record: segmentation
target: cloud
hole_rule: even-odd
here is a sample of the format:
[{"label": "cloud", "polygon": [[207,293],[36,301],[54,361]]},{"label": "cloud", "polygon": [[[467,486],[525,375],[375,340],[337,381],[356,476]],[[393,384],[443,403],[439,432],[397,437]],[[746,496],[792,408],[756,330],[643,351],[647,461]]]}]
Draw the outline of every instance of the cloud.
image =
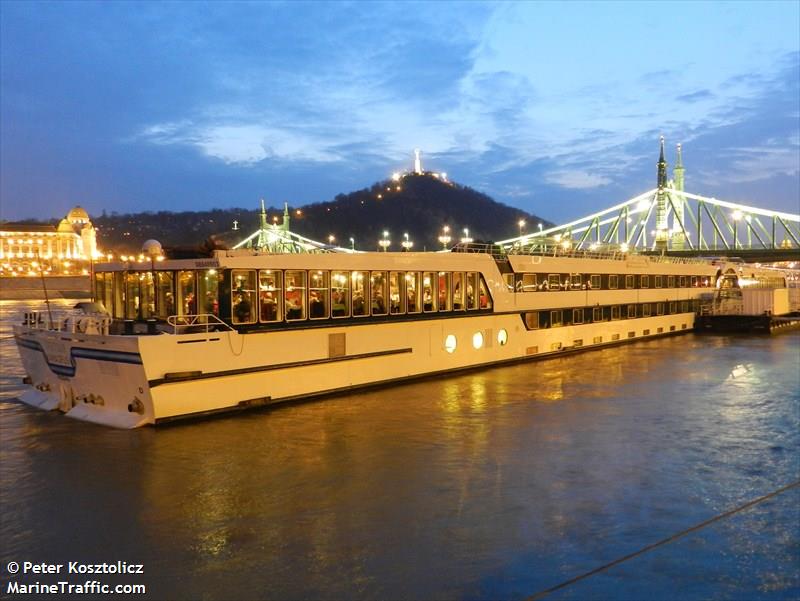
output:
[{"label": "cloud", "polygon": [[575,170],[566,170],[549,173],[545,178],[547,182],[564,188],[573,189],[590,189],[608,185],[613,181],[610,178],[600,175],[583,171]]},{"label": "cloud", "polygon": [[693,103],[698,102],[704,100],[708,100],[712,99],[716,96],[708,90],[700,90],[698,91],[681,95],[676,97],[676,101],[680,102]]}]

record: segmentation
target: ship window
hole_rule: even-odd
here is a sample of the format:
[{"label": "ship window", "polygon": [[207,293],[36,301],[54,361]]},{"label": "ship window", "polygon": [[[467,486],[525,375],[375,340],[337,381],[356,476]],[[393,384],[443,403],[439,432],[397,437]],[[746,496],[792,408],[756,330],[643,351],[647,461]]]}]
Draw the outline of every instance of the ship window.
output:
[{"label": "ship window", "polygon": [[681,301],[681,312],[684,313],[688,312],[689,310],[689,305],[688,301]]},{"label": "ship window", "polygon": [[625,278],[625,286],[628,290],[635,287],[635,276],[633,275],[626,275]]},{"label": "ship window", "polygon": [[561,284],[560,275],[556,274],[548,274],[548,278],[547,282],[549,290],[558,290],[561,288]]},{"label": "ship window", "polygon": [[231,303],[232,311],[231,318],[233,324],[242,324],[253,323],[256,321],[255,306],[256,274],[255,270],[232,270],[232,277]]},{"label": "ship window", "polygon": [[592,321],[595,322],[599,322],[603,321],[603,311],[601,307],[594,307],[592,311]]},{"label": "ship window", "polygon": [[452,274],[453,290],[453,310],[465,310],[465,304],[464,300],[465,292],[464,280],[465,274],[461,272],[456,272]]},{"label": "ship window", "polygon": [[571,274],[570,279],[571,289],[580,289],[583,282],[582,278],[582,274]]},{"label": "ship window", "polygon": [[513,273],[507,273],[509,274],[504,274],[503,277],[505,283],[508,290],[509,291],[513,292],[515,290],[514,285],[514,277],[515,277]]},{"label": "ship window", "polygon": [[674,288],[675,286],[675,276],[670,275],[669,277],[668,275],[668,282],[667,287],[670,288]]},{"label": "ship window", "polygon": [[157,285],[156,292],[156,311],[159,317],[165,319],[170,316],[175,314],[175,302],[173,288],[173,272],[169,271],[157,271],[156,276]]},{"label": "ship window", "polygon": [[401,283],[403,274],[399,272],[394,271],[389,273],[389,310],[390,314],[401,314],[405,312]]},{"label": "ship window", "polygon": [[663,315],[664,313],[664,304],[663,302],[660,302],[656,303],[656,314],[659,315]]},{"label": "ship window", "polygon": [[642,307],[643,310],[642,315],[644,317],[650,317],[651,315],[652,308],[650,303],[644,303]]},{"label": "ship window", "polygon": [[482,274],[479,279],[479,305],[481,309],[492,309],[492,300],[488,293],[488,289],[486,285],[485,281]]},{"label": "ship window", "polygon": [[612,306],[611,309],[611,319],[613,320],[617,320],[621,319],[621,306],[617,305],[618,306]]},{"label": "ship window", "polygon": [[368,307],[368,290],[366,286],[367,282],[367,272],[354,271],[351,278],[352,290],[352,314],[356,317],[365,316],[369,314]]},{"label": "ship window", "polygon": [[614,274],[610,275],[609,276],[609,289],[617,289],[618,287],[618,276]]},{"label": "ship window", "polygon": [[423,279],[422,287],[423,297],[423,310],[426,312],[435,312],[437,309],[436,304],[437,298],[434,293],[434,288],[438,274],[435,272],[423,272]]},{"label": "ship window", "polygon": [[421,296],[420,276],[419,272],[407,272],[405,276],[407,308],[409,314],[418,313],[421,311]]},{"label": "ship window", "polygon": [[281,308],[282,290],[282,271],[262,270],[259,273],[259,318],[261,322],[272,322],[279,321],[283,313]]},{"label": "ship window", "polygon": [[508,338],[508,334],[506,330],[501,328],[498,332],[497,337],[497,341],[500,346],[503,346],[507,344]]},{"label": "ship window", "polygon": [[699,277],[697,276],[691,276],[691,286],[693,287],[697,287],[700,285],[699,282]]},{"label": "ship window", "polygon": [[195,280],[193,271],[179,271],[178,278],[177,294],[178,296],[176,306],[178,310],[178,315],[197,315]]},{"label": "ship window", "polygon": [[450,286],[451,278],[451,274],[448,272],[438,272],[438,307],[439,311],[447,311],[451,310]]},{"label": "ship window", "polygon": [[139,305],[139,283],[138,274],[135,272],[126,272],[125,277],[125,318],[132,319],[136,319]]},{"label": "ship window", "polygon": [[320,319],[329,317],[329,273],[326,271],[309,271],[309,317],[312,319]]},{"label": "ship window", "polygon": [[524,273],[521,280],[522,292],[529,292],[536,291],[537,282],[536,278],[536,274],[528,273]]},{"label": "ship window", "polygon": [[572,316],[572,324],[579,325],[583,323],[583,308],[579,309],[573,309]]},{"label": "ship window", "polygon": [[679,286],[682,287],[687,287],[687,277],[685,276],[680,276],[679,281]]},{"label": "ship window", "polygon": [[350,314],[350,275],[348,272],[334,271],[331,275],[332,301],[331,304],[332,316],[335,318],[348,317]]},{"label": "ship window", "polygon": [[628,305],[627,306],[627,318],[635,318],[636,316],[636,305],[634,304],[630,304]]},{"label": "ship window", "polygon": [[476,332],[472,338],[472,344],[474,349],[479,349],[483,346],[484,338],[482,332]]},{"label": "ship window", "polygon": [[676,314],[677,312],[677,302],[670,302],[669,307],[670,314]]},{"label": "ship window", "polygon": [[385,315],[387,312],[386,300],[387,296],[387,283],[386,272],[371,272],[371,282],[372,315]]},{"label": "ship window", "polygon": [[448,353],[452,353],[456,350],[457,342],[455,335],[451,334],[446,336],[444,344],[445,349]]},{"label": "ship window", "polygon": [[562,310],[554,310],[550,312],[550,326],[553,327],[561,326],[563,322],[562,321]]},{"label": "ship window", "polygon": [[598,290],[602,288],[601,279],[601,275],[597,274],[590,275],[589,284],[589,288]]},{"label": "ship window", "polygon": [[643,288],[649,288],[649,276],[647,275],[641,275],[640,278],[640,287]]},{"label": "ship window", "polygon": [[477,293],[479,287],[478,282],[479,273],[475,272],[469,272],[467,278],[467,287],[466,291],[467,303],[467,308],[470,310],[479,309],[479,301]]},{"label": "ship window", "polygon": [[306,272],[297,270],[286,270],[285,275],[284,305],[286,321],[291,321],[302,320],[306,318]]},{"label": "ship window", "polygon": [[219,287],[220,273],[215,269],[209,269],[201,272],[197,272],[198,292],[198,297],[201,303],[203,313],[208,314],[219,315]]},{"label": "ship window", "polygon": [[661,275],[658,275],[654,276],[654,282],[655,280],[654,287],[657,288],[661,288],[662,286],[662,277]]},{"label": "ship window", "polygon": [[539,313],[534,311],[524,313],[524,322],[527,330],[539,329]]}]

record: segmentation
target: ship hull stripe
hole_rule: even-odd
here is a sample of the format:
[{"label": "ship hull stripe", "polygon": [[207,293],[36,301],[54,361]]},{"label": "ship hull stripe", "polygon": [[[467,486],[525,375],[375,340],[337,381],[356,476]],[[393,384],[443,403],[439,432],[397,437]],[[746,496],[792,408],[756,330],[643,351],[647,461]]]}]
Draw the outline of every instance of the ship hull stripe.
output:
[{"label": "ship hull stripe", "polygon": [[339,362],[388,356],[409,353],[413,352],[411,347],[389,350],[327,358],[258,366],[253,367],[181,376],[149,380],[148,383],[151,388],[161,385],[206,379],[270,371],[303,367]]}]

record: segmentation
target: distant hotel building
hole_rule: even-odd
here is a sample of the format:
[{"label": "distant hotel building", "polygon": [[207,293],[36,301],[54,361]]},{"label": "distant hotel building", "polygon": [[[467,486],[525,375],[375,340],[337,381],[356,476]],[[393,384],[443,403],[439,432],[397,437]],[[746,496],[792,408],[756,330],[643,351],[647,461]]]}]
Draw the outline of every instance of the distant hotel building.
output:
[{"label": "distant hotel building", "polygon": [[56,275],[81,273],[89,268],[85,263],[98,256],[96,240],[96,232],[85,209],[76,205],[57,226],[41,224],[7,222],[0,224],[0,275],[6,276],[21,275],[39,275],[40,266],[46,274]]}]

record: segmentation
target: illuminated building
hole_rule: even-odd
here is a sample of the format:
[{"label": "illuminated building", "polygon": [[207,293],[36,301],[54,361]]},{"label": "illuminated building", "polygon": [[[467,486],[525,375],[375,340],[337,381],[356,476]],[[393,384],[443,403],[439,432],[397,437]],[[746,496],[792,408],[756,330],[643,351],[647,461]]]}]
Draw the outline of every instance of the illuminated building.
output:
[{"label": "illuminated building", "polygon": [[85,266],[93,257],[97,257],[96,231],[85,209],[77,205],[55,226],[50,224],[15,222],[0,223],[0,275],[25,275],[38,274],[40,269],[54,275],[60,274],[81,273]]}]

